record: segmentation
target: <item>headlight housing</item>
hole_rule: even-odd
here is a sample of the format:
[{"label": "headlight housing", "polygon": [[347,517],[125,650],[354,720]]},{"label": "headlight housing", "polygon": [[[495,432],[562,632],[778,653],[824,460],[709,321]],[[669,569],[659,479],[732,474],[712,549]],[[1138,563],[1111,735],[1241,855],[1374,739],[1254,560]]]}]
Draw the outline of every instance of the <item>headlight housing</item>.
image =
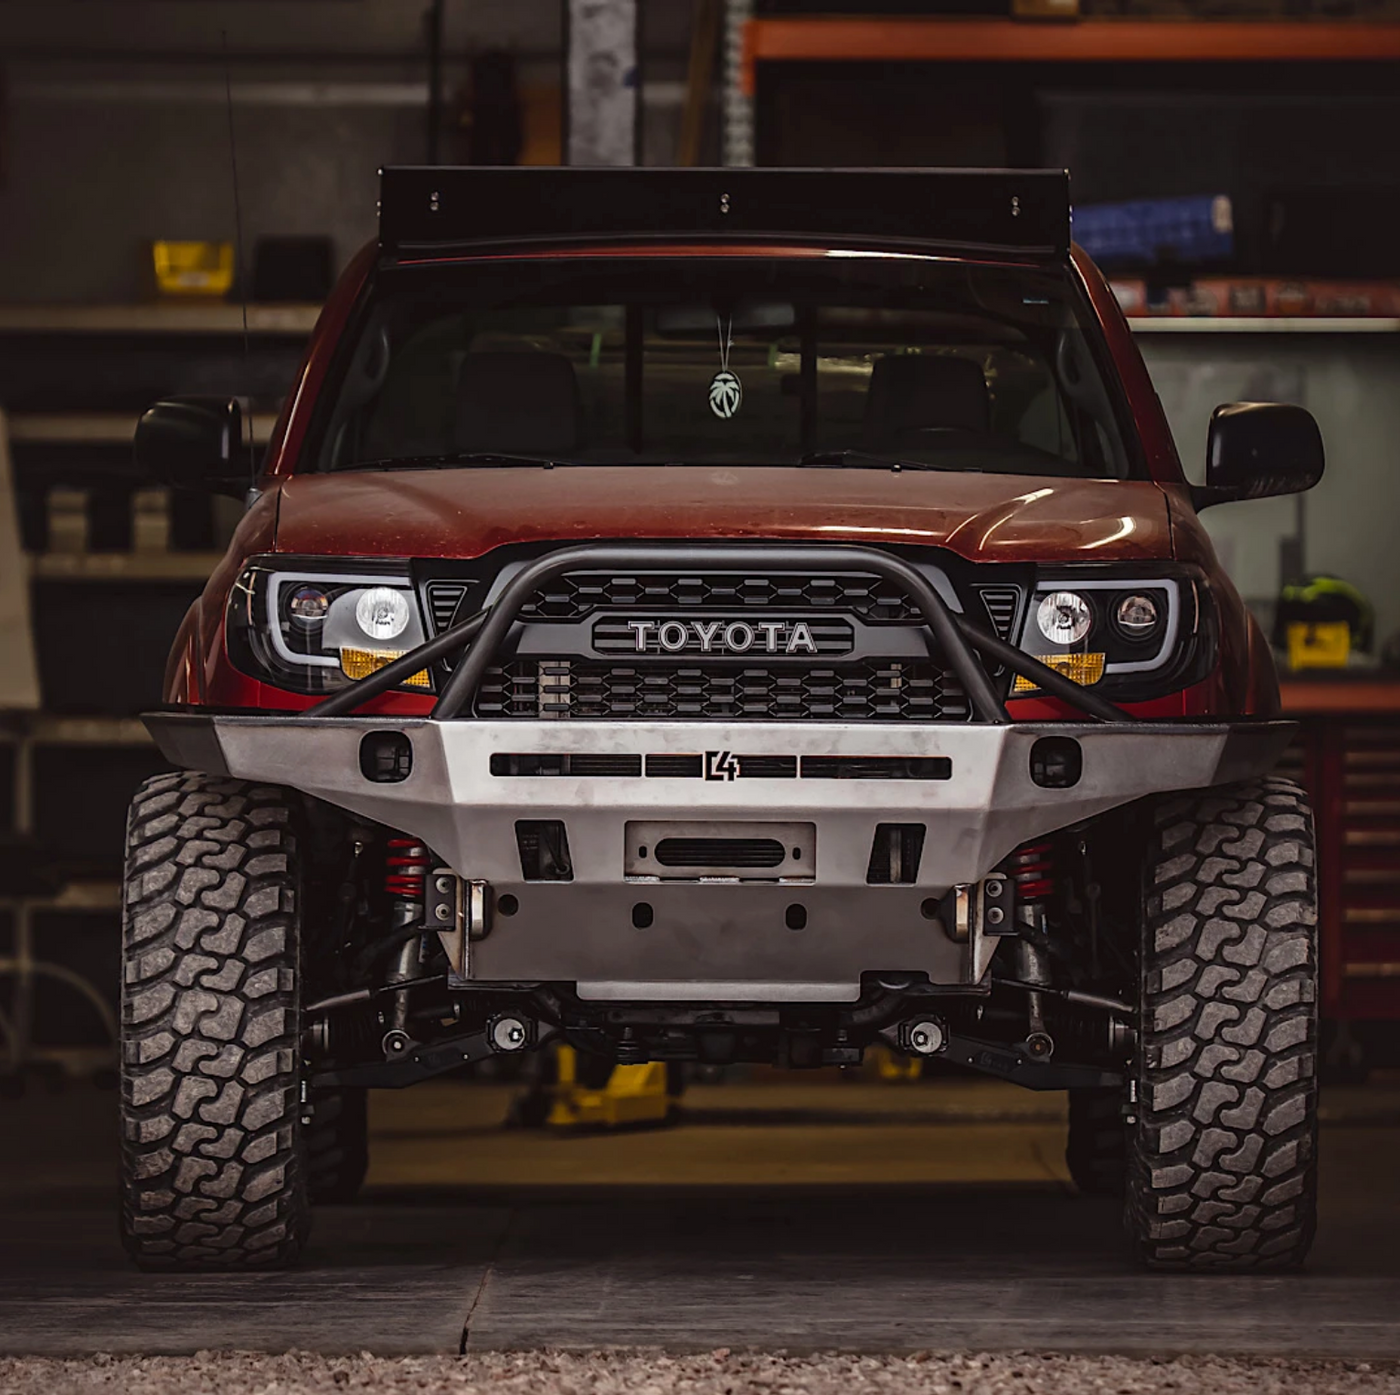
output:
[{"label": "headlight housing", "polygon": [[[1078,682],[1123,700],[1141,700],[1173,692],[1205,676],[1216,661],[1214,614],[1203,573],[1192,567],[1140,564],[1055,569],[1040,572],[1022,627],[1019,647]],[[1018,677],[1012,681],[1011,697],[1040,692],[1031,681]]]},{"label": "headlight housing", "polygon": [[[239,669],[289,690],[310,694],[329,693],[372,672],[424,642],[427,633],[406,564],[345,563],[321,558],[260,557],[251,558],[229,595],[226,629],[230,656]],[[401,687],[407,691],[429,691],[432,685],[428,672],[413,674]]]}]

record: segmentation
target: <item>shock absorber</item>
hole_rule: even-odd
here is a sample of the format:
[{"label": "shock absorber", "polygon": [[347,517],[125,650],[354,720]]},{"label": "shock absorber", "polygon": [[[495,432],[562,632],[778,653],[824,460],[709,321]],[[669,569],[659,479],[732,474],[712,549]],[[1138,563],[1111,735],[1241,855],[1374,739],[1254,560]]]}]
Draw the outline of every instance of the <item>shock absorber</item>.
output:
[{"label": "shock absorber", "polygon": [[[1045,931],[1046,914],[1045,905],[1056,889],[1055,847],[1051,840],[1022,845],[1008,860],[1007,868],[1017,887],[1016,915],[1021,927],[1020,937],[1015,943],[1015,966],[1018,979],[1025,984],[1050,984],[1052,980],[1048,954],[1039,942]],[[1044,996],[1037,991],[1027,994],[1028,1017],[1026,1048],[1032,1055],[1046,1060],[1053,1054],[1054,1044],[1045,1027]]]},{"label": "shock absorber", "polygon": [[425,878],[430,862],[427,848],[415,840],[401,837],[392,837],[388,840],[385,861],[384,889],[395,903],[394,912],[394,924],[407,923],[400,920],[401,904],[414,907],[415,913],[413,919],[421,918]]},{"label": "shock absorber", "polygon": [[1018,911],[1030,910],[1031,914],[1021,916],[1026,922],[1040,929],[1045,919],[1044,904],[1054,892],[1056,887],[1055,848],[1050,840],[1021,845],[1007,861],[1007,868],[1016,885]]},{"label": "shock absorber", "polygon": [[[389,837],[385,855],[384,889],[390,899],[390,925],[392,933],[404,937],[387,978],[388,982],[400,982],[417,977],[420,971],[421,935],[408,933],[422,924],[424,916],[424,880],[430,868],[430,857],[426,847],[412,838]],[[407,1025],[408,993],[398,993],[394,998],[392,1030],[401,1034]]]}]

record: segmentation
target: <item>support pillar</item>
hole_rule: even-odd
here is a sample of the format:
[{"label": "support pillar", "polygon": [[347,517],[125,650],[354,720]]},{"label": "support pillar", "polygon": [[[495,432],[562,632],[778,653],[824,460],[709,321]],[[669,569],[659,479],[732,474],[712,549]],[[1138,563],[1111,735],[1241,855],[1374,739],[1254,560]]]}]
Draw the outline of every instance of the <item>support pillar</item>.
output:
[{"label": "support pillar", "polygon": [[641,113],[638,28],[638,0],[566,0],[566,162],[575,166],[629,166],[639,163]]}]

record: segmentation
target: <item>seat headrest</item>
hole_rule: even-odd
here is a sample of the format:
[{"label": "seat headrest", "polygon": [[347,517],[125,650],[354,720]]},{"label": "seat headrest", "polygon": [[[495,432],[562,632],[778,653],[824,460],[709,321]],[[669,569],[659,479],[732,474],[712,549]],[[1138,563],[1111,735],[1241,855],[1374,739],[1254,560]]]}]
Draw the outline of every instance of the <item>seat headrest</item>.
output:
[{"label": "seat headrest", "polygon": [[928,428],[950,428],[987,433],[990,427],[990,398],[981,365],[969,358],[939,354],[913,354],[884,356],[874,364],[866,399],[864,430],[867,445],[875,448],[888,447],[910,432]]},{"label": "seat headrest", "polygon": [[455,436],[456,449],[544,456],[562,456],[573,452],[577,446],[579,409],[577,384],[573,366],[566,357],[550,352],[470,352],[463,360],[459,376]]}]

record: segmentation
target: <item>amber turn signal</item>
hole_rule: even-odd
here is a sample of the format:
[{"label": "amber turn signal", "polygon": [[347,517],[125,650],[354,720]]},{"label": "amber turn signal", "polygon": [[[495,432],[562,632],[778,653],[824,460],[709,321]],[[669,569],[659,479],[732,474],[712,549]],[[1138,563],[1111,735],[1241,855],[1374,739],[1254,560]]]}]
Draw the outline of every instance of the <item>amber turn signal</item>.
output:
[{"label": "amber turn signal", "polygon": [[[340,653],[341,669],[348,678],[355,680],[365,677],[401,657],[401,653],[393,651],[372,651],[342,646]],[[428,672],[424,668],[402,681],[404,686],[429,690],[430,684]]]},{"label": "amber turn signal", "polygon": [[[1104,653],[1080,653],[1074,654],[1035,656],[1043,663],[1081,686],[1090,686],[1098,682],[1103,675],[1106,657]],[[1039,691],[1038,685],[1032,680],[1017,674],[1012,691],[1012,696]]]}]

